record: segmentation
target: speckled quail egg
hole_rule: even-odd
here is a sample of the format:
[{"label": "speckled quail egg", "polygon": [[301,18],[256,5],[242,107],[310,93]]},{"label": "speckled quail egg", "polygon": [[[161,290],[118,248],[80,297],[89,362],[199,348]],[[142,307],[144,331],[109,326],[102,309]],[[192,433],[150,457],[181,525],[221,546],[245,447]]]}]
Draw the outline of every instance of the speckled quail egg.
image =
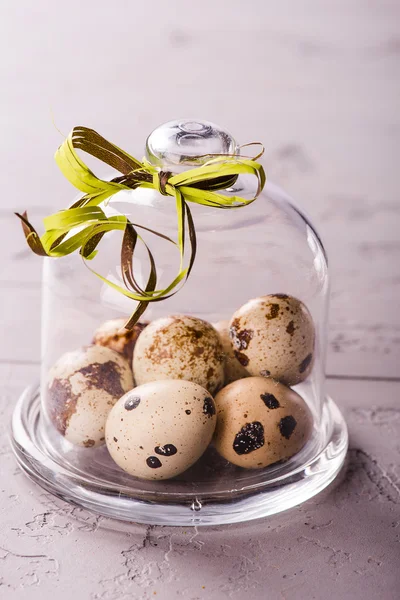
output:
[{"label": "speckled quail egg", "polygon": [[214,399],[217,411],[217,425],[214,437],[214,444],[218,452],[226,459],[236,465],[247,468],[261,468],[289,458],[299,452],[309,439],[312,431],[312,419],[311,412],[302,398],[291,389],[273,380],[260,377],[250,377],[232,383],[221,390]]},{"label": "speckled quail egg", "polygon": [[192,382],[179,380],[165,380],[147,383],[139,386],[121,398],[112,409],[106,422],[106,443],[112,458],[119,466],[130,474],[143,479],[166,479],[174,477],[185,471],[199,459],[211,441],[216,423],[216,418],[214,401],[207,390]]},{"label": "speckled quail egg", "polygon": [[249,376],[248,371],[240,363],[236,358],[234,354],[234,348],[231,342],[229,331],[229,320],[224,320],[213,324],[220,337],[221,342],[224,353],[224,370],[225,378],[224,383],[226,385],[236,380]]},{"label": "speckled quail egg", "polygon": [[207,389],[212,394],[222,387],[224,379],[224,358],[221,343],[217,333],[210,323],[194,317],[181,315],[158,319],[152,322],[143,330],[136,343],[133,360],[133,368],[135,380],[138,385],[151,381],[167,379],[180,379],[196,383]]},{"label": "speckled quail egg", "polygon": [[109,412],[117,400],[134,386],[131,367],[127,360],[118,353],[108,348],[93,345],[64,354],[49,371],[46,392],[46,405],[50,419],[61,434],[69,441],[77,446],[91,447],[103,444],[105,440],[104,427]]},{"label": "speckled quail egg", "polygon": [[93,338],[93,344],[110,348],[118,352],[124,356],[130,361],[132,360],[134,347],[137,339],[140,334],[148,323],[136,323],[131,330],[124,329],[127,319],[121,318],[116,318],[105,322],[95,330]]},{"label": "speckled quail egg", "polygon": [[276,294],[256,298],[249,301],[233,314],[230,324],[230,335],[236,359],[253,376],[271,377],[287,385],[293,385],[305,380],[311,371],[314,357],[315,331],[311,315],[305,305],[295,298],[284,294]]}]

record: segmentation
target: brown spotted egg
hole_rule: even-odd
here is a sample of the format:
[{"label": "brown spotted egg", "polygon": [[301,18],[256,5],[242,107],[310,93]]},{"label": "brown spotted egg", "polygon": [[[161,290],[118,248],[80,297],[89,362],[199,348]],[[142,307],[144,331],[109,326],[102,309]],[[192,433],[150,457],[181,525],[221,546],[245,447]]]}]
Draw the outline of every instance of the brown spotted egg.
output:
[{"label": "brown spotted egg", "polygon": [[174,477],[185,471],[199,459],[209,445],[215,429],[216,421],[214,401],[207,390],[192,382],[177,380],[165,380],[147,383],[139,386],[121,398],[112,409],[106,422],[106,443],[111,456],[120,467],[133,476],[146,479],[166,479]]},{"label": "brown spotted egg", "polygon": [[91,447],[103,444],[105,440],[104,428],[107,416],[115,402],[128,391],[132,389],[134,385],[132,371],[129,362],[118,353],[110,349],[99,346],[88,346],[63,355],[49,371],[46,389],[46,407],[50,419],[60,433],[69,441],[77,446]]},{"label": "brown spotted egg", "polygon": [[216,322],[213,325],[219,335],[224,353],[224,360],[225,386],[235,380],[250,376],[248,372],[240,363],[236,358],[234,352],[234,348],[230,340],[229,325],[229,320]]},{"label": "brown spotted egg", "polygon": [[212,394],[223,386],[224,378],[224,358],[221,343],[218,335],[212,325],[205,321],[191,316],[179,315],[159,319],[152,322],[143,330],[136,343],[133,360],[133,371],[137,386],[152,381],[170,379],[180,379],[196,383],[207,389]]},{"label": "brown spotted egg", "polygon": [[311,436],[313,424],[311,413],[303,399],[291,389],[273,380],[259,377],[250,377],[232,383],[221,390],[214,399],[217,411],[217,425],[214,437],[214,444],[218,452],[226,459],[236,465],[247,468],[261,468],[283,460],[287,460],[301,450]]},{"label": "brown spotted egg", "polygon": [[230,335],[236,359],[253,376],[271,377],[287,385],[293,385],[305,380],[311,371],[314,358],[315,330],[311,315],[305,305],[294,297],[283,294],[276,294],[256,298],[247,302],[233,316],[230,323]]},{"label": "brown spotted egg", "polygon": [[105,322],[95,330],[93,338],[93,344],[110,348],[118,352],[130,361],[132,361],[134,347],[138,337],[145,327],[146,327],[147,323],[136,323],[130,331],[125,328],[125,323],[127,322],[128,318],[116,318]]}]

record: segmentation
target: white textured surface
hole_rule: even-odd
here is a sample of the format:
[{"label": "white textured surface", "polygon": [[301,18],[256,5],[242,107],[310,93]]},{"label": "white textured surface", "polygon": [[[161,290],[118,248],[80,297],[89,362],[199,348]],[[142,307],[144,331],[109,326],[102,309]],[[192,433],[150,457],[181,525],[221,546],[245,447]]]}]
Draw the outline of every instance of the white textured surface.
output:
[{"label": "white textured surface", "polygon": [[[1,466],[0,590],[7,599],[27,598],[74,597],[94,600],[232,598],[278,599],[327,598],[396,598],[399,590],[400,474],[400,382],[376,380],[400,375],[400,256],[397,164],[400,146],[400,125],[398,113],[400,39],[398,29],[400,10],[397,0],[346,0],[204,1],[196,4],[180,1],[143,3],[127,0],[56,3],[45,0],[1,0],[0,11],[1,138],[0,151],[2,171],[0,299],[2,336],[0,367],[2,421]],[[113,524],[50,497],[20,474],[9,451],[6,431],[12,406],[25,385],[37,379],[39,346],[40,261],[26,250],[13,210],[28,208],[35,221],[70,200],[71,189],[59,174],[51,156],[61,138],[50,122],[52,110],[58,127],[66,133],[76,123],[94,127],[117,144],[140,155],[146,134],[160,122],[184,115],[199,116],[224,125],[240,140],[263,139],[267,148],[265,163],[270,178],[285,187],[312,216],[329,251],[333,283],[328,373],[349,378],[330,381],[331,392],[347,415],[351,437],[349,468],[342,481],[316,499],[279,517],[247,525],[198,530],[134,526],[112,532]],[[363,382],[354,376],[373,378]]]}]

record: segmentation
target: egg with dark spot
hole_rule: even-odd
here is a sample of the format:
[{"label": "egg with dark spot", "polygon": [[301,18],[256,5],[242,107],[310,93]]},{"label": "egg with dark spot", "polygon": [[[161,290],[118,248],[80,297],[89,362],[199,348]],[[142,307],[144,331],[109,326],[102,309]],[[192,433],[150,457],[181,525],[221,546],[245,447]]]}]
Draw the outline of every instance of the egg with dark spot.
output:
[{"label": "egg with dark spot", "polygon": [[133,377],[130,365],[126,359],[118,353],[108,348],[93,345],[64,354],[49,371],[45,394],[45,404],[48,416],[57,429],[67,440],[76,445],[90,448],[104,443],[104,429],[107,416],[112,407],[120,397],[133,388]]},{"label": "egg with dark spot", "polygon": [[177,315],[156,320],[149,324],[143,331],[136,342],[133,359],[133,370],[136,383],[140,385],[151,381],[171,379],[180,379],[194,382],[209,390],[212,395],[223,386],[224,380],[224,356],[219,336],[210,323],[194,317],[182,315]]},{"label": "egg with dark spot", "polygon": [[261,468],[290,458],[300,451],[311,437],[313,425],[312,415],[305,401],[293,390],[276,381],[259,377],[252,377],[235,381],[224,388],[216,395],[215,402],[217,413],[217,424],[214,436],[214,446],[225,459],[236,465],[247,468]]},{"label": "egg with dark spot", "polygon": [[248,302],[235,312],[230,322],[230,337],[234,355],[239,366],[245,369],[251,376],[262,376],[271,377],[287,385],[294,385],[306,379],[312,370],[314,360],[315,330],[311,314],[303,303],[294,297],[283,294],[276,294],[257,298]]},{"label": "egg with dark spot", "polygon": [[[145,479],[168,479],[176,476],[185,471],[199,459],[210,443],[216,426],[216,411],[214,401],[207,390],[193,382],[178,380],[161,380],[147,383],[137,387],[120,399],[111,410],[106,423],[106,443],[112,459],[124,470],[133,476]],[[132,404],[135,408],[127,410]]]}]

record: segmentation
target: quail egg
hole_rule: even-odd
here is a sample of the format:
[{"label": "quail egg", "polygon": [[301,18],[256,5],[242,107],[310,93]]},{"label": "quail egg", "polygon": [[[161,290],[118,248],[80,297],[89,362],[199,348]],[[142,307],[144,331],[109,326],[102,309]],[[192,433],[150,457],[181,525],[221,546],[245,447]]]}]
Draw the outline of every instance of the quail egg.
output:
[{"label": "quail egg", "polygon": [[105,322],[94,331],[93,344],[110,348],[118,352],[124,356],[130,361],[132,360],[134,347],[137,339],[140,334],[148,323],[136,323],[131,330],[124,329],[127,319],[121,318],[116,318]]},{"label": "quail egg", "polygon": [[311,413],[303,399],[291,389],[273,380],[260,377],[250,377],[232,383],[221,390],[214,398],[217,412],[217,425],[214,437],[214,444],[218,452],[226,459],[236,465],[247,468],[261,468],[289,458],[298,453],[310,438],[313,424]]},{"label": "quail egg", "polygon": [[294,297],[283,294],[276,294],[257,298],[249,301],[233,314],[230,324],[230,335],[236,359],[253,376],[271,377],[287,385],[293,385],[305,380],[311,371],[314,358],[315,330],[311,315],[305,305]]},{"label": "quail egg", "polygon": [[46,389],[46,407],[50,419],[60,433],[69,441],[77,446],[91,447],[101,445],[105,440],[104,427],[109,412],[117,400],[134,386],[131,367],[127,360],[118,353],[108,348],[97,346],[88,346],[63,355],[49,371]]},{"label": "quail egg", "polygon": [[229,320],[216,322],[213,325],[219,335],[224,353],[224,370],[225,378],[224,383],[226,385],[236,380],[249,376],[249,374],[236,358],[234,354],[234,348],[231,342],[229,331]]},{"label": "quail egg", "polygon": [[174,477],[185,471],[199,459],[211,441],[216,423],[216,418],[214,401],[207,390],[192,382],[179,380],[163,380],[144,384],[129,392],[116,403],[109,414],[106,425],[106,443],[111,456],[120,467],[133,476],[146,479],[166,479]]},{"label": "quail egg", "polygon": [[191,316],[179,315],[159,319],[152,322],[143,330],[135,345],[133,361],[133,369],[135,380],[138,385],[151,381],[167,379],[180,379],[196,383],[205,388],[212,394],[223,386],[224,378],[224,358],[221,343],[217,332],[208,322]]}]

